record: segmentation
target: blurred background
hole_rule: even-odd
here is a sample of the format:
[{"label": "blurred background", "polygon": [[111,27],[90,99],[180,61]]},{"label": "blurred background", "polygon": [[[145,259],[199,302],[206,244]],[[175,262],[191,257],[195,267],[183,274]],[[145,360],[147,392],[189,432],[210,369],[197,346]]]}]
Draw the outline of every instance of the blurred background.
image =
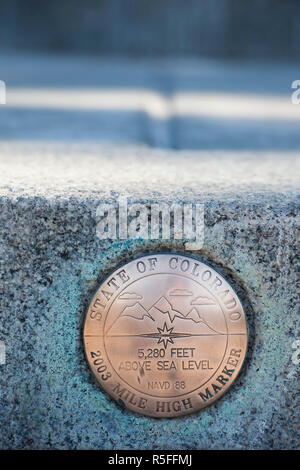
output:
[{"label": "blurred background", "polygon": [[300,20],[298,0],[162,0],[54,0],[50,1],[22,0],[1,1],[1,19],[0,42],[2,49],[52,52],[90,53],[113,56],[182,56],[231,57],[270,59],[298,59],[300,51]]},{"label": "blurred background", "polygon": [[60,141],[95,141],[110,144],[129,144],[178,149],[261,149],[298,150],[300,146],[300,108],[291,103],[292,82],[300,78],[299,60],[300,50],[300,4],[299,0],[152,0],[54,0],[50,1],[20,0],[1,1],[0,28],[0,79],[5,81],[7,89],[7,104],[0,107],[0,140],[5,141],[27,140]]}]

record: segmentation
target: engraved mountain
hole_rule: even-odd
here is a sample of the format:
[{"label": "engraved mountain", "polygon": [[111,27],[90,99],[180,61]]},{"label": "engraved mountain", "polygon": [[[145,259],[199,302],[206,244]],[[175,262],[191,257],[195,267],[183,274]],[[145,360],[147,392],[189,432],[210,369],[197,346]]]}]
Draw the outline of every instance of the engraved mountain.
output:
[{"label": "engraved mountain", "polygon": [[106,332],[110,335],[132,335],[143,334],[147,331],[157,331],[157,328],[163,328],[165,323],[170,327],[174,327],[174,331],[188,334],[190,333],[192,324],[198,324],[197,331],[199,330],[199,334],[221,334],[201,316],[196,305],[190,305],[186,315],[173,307],[171,302],[163,295],[147,310],[140,302],[135,302],[132,306],[125,305],[119,316]]},{"label": "engraved mountain", "polygon": [[168,315],[170,321],[173,322],[175,317],[184,318],[186,317],[180,312],[174,309],[173,308],[171,304],[167,299],[167,298],[163,296],[151,307],[149,311],[150,315],[155,317],[157,311],[164,315]]},{"label": "engraved mountain", "polygon": [[183,319],[191,320],[197,323],[204,322],[196,308],[197,307],[192,307],[190,311],[185,315],[179,311],[174,309],[171,304],[167,299],[167,298],[163,296],[150,308],[149,313],[152,317],[156,314],[157,310],[161,313],[168,316],[172,324],[176,316],[177,317]]},{"label": "engraved mountain", "polygon": [[140,303],[141,302],[137,302],[137,303],[131,306],[126,306],[122,313],[121,312],[121,316],[129,316],[139,320],[145,319],[143,318],[146,316],[150,317],[147,311]]}]

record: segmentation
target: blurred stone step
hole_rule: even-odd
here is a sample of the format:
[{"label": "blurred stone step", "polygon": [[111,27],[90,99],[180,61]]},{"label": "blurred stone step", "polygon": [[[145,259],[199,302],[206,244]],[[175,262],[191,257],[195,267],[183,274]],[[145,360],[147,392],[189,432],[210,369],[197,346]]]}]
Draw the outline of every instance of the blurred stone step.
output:
[{"label": "blurred stone step", "polygon": [[291,151],[300,149],[300,137],[299,128],[300,116],[299,107],[292,104],[291,97],[292,93],[291,84],[298,76],[298,66],[291,64],[263,64],[190,59],[139,60],[56,57],[52,56],[8,56],[0,55],[0,80],[5,81],[7,89],[7,104],[0,107],[0,136],[2,140],[33,140],[75,142],[96,142],[108,145],[146,145],[152,147],[182,149]]}]

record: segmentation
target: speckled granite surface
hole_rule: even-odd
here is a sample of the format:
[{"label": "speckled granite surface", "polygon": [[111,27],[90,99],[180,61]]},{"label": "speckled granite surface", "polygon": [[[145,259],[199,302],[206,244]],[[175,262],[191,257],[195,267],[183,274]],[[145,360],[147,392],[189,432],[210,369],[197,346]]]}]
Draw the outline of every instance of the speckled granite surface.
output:
[{"label": "speckled granite surface", "polygon": [[[139,148],[110,149],[95,145],[31,144],[6,142],[0,145],[1,203],[0,339],[6,344],[6,365],[0,365],[0,449],[8,449],[244,449],[299,449],[299,366],[292,362],[292,344],[299,336],[299,314],[296,309],[297,293],[296,284],[297,182],[297,154],[249,154],[162,151]],[[89,301],[101,279],[119,264],[148,251],[185,251],[181,241],[160,244],[154,241],[129,240],[111,243],[97,239],[94,212],[98,202],[111,200],[126,193],[136,200],[191,201],[195,199],[205,202],[205,243],[203,249],[193,254],[216,268],[233,285],[241,299],[247,315],[250,337],[247,358],[240,375],[228,393],[213,405],[195,415],[173,420],[158,420],[136,415],[121,408],[104,393],[95,382],[84,357],[82,338],[82,323]]]}]

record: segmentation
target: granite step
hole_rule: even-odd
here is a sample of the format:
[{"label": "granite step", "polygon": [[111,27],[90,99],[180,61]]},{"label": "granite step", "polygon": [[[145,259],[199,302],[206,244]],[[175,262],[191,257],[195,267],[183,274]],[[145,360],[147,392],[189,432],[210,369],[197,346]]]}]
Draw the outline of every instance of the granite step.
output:
[{"label": "granite step", "polygon": [[[232,116],[223,118],[222,139],[215,125],[202,126],[200,121],[183,113],[175,128],[175,97],[169,97],[169,78],[164,81],[161,66],[151,65],[88,63],[80,78],[74,71],[80,69],[78,62],[34,59],[31,63],[6,59],[0,60],[8,94],[8,104],[0,108],[0,176],[1,266],[0,275],[1,427],[0,448],[5,449],[246,449],[299,448],[297,409],[299,362],[299,316],[297,312],[296,264],[299,202],[299,141],[297,107],[289,106],[280,93],[284,86],[283,75],[292,76],[286,69],[279,74],[277,84],[272,83],[275,103],[281,106],[282,115],[270,120],[270,133],[262,138],[260,131],[265,116],[270,108],[262,99],[252,107],[252,117],[240,124],[247,130],[250,121],[254,125],[253,138],[248,134],[247,144],[232,123]],[[211,265],[231,283],[243,303],[249,327],[249,347],[243,369],[230,391],[213,405],[195,415],[174,420],[158,420],[136,415],[121,408],[104,393],[95,382],[83,354],[82,323],[90,300],[101,280],[118,265],[142,253],[168,251],[189,254]],[[204,242],[201,248],[190,251],[186,238],[157,240],[129,237],[125,239],[100,239],[97,233],[97,207],[101,204],[116,204],[120,197],[126,197],[130,203],[204,204]],[[171,64],[166,73],[176,82],[182,81],[193,88],[190,82],[203,72],[203,87],[213,86],[205,74],[223,70],[228,79],[224,86],[233,80],[254,93],[253,84],[245,72],[243,83],[238,78],[238,70],[218,64],[180,67]],[[125,70],[130,77],[132,92],[126,106],[134,101],[134,112],[122,111],[120,121],[114,111],[99,112],[101,88],[113,87],[112,77],[126,82]],[[97,108],[93,111],[73,109],[76,105]],[[235,107],[233,96],[231,113],[247,113]],[[84,99],[80,98],[79,83],[86,87]],[[194,145],[189,145],[189,132],[194,135]],[[116,97],[125,101],[124,88]],[[283,135],[274,138],[279,127]],[[263,95],[257,84],[256,95]],[[71,90],[71,76],[76,90]],[[270,76],[263,70],[261,76]]]}]

